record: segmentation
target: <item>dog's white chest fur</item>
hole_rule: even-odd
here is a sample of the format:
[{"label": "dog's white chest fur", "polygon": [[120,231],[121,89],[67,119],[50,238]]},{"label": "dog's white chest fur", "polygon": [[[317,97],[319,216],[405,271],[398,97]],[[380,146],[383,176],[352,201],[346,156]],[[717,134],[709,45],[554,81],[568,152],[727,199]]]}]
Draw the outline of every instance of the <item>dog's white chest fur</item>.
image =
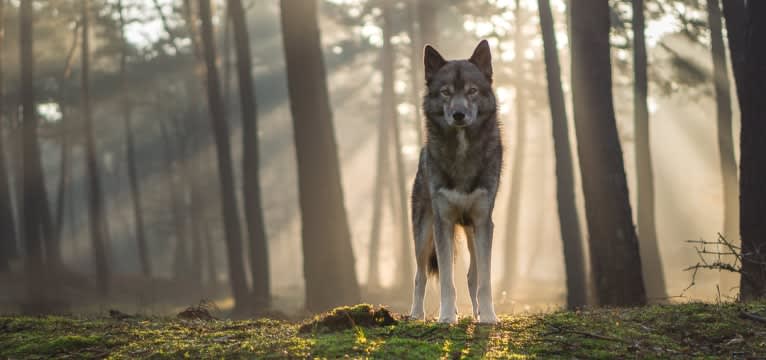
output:
[{"label": "dog's white chest fur", "polygon": [[469,193],[443,188],[438,191],[444,201],[441,205],[449,208],[453,214],[474,213],[482,213],[486,212],[488,203],[487,200],[487,189],[479,188]]}]

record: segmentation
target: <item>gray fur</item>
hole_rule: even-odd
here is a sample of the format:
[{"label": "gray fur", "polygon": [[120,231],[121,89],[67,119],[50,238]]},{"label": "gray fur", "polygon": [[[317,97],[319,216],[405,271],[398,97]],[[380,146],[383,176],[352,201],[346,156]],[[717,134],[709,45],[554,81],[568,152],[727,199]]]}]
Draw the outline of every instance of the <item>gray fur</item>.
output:
[{"label": "gray fur", "polygon": [[502,164],[502,147],[496,100],[492,87],[491,55],[486,41],[482,41],[469,60],[445,61],[436,50],[427,45],[425,52],[425,59],[427,90],[423,100],[423,110],[426,116],[427,142],[421,151],[418,169],[412,192],[412,220],[417,262],[417,271],[411,317],[420,319],[424,318],[423,305],[427,272],[439,274],[441,297],[439,322],[456,322],[455,288],[453,280],[454,226],[462,226],[466,232],[471,258],[468,280],[474,316],[482,323],[495,323],[496,319],[491,297],[490,266],[493,225],[492,215]]}]

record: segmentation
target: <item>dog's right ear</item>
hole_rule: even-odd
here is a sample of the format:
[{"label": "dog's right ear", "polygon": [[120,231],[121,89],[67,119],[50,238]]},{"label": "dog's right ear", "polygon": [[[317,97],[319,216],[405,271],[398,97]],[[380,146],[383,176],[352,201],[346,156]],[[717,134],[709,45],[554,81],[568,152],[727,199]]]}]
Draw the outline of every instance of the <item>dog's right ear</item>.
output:
[{"label": "dog's right ear", "polygon": [[426,45],[424,52],[425,78],[428,82],[447,62],[441,55],[437,50],[430,45]]}]

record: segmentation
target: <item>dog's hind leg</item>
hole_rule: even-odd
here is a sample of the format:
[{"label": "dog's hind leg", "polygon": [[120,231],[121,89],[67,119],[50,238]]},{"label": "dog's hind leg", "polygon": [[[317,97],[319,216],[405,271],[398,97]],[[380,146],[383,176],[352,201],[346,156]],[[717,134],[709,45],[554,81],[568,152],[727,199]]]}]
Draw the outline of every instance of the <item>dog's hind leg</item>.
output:
[{"label": "dog's hind leg", "polygon": [[474,226],[464,226],[464,231],[466,236],[470,259],[470,263],[467,278],[469,294],[472,305],[473,315],[475,320],[479,320],[477,293],[477,281],[476,260],[474,238]]},{"label": "dog's hind leg", "polygon": [[413,228],[415,243],[417,270],[414,283],[413,297],[410,318],[415,319],[425,319],[424,306],[424,299],[429,270],[435,272],[439,269],[429,269],[429,264],[434,253],[433,234],[433,216],[431,210],[423,206],[418,206],[413,203]]}]

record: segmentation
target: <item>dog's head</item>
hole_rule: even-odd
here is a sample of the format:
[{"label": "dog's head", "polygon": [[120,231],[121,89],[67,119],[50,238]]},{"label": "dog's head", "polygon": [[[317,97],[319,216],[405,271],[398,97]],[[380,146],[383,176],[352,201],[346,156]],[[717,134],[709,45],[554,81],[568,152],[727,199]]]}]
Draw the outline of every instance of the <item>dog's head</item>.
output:
[{"label": "dog's head", "polygon": [[496,109],[496,103],[494,94],[492,90],[492,74],[491,55],[489,45],[486,40],[482,40],[475,49],[473,55],[467,60],[446,61],[431,45],[426,45],[424,58],[427,93],[424,100],[424,111],[429,119],[442,127],[463,128],[477,125],[486,118],[485,114],[495,113]]}]

